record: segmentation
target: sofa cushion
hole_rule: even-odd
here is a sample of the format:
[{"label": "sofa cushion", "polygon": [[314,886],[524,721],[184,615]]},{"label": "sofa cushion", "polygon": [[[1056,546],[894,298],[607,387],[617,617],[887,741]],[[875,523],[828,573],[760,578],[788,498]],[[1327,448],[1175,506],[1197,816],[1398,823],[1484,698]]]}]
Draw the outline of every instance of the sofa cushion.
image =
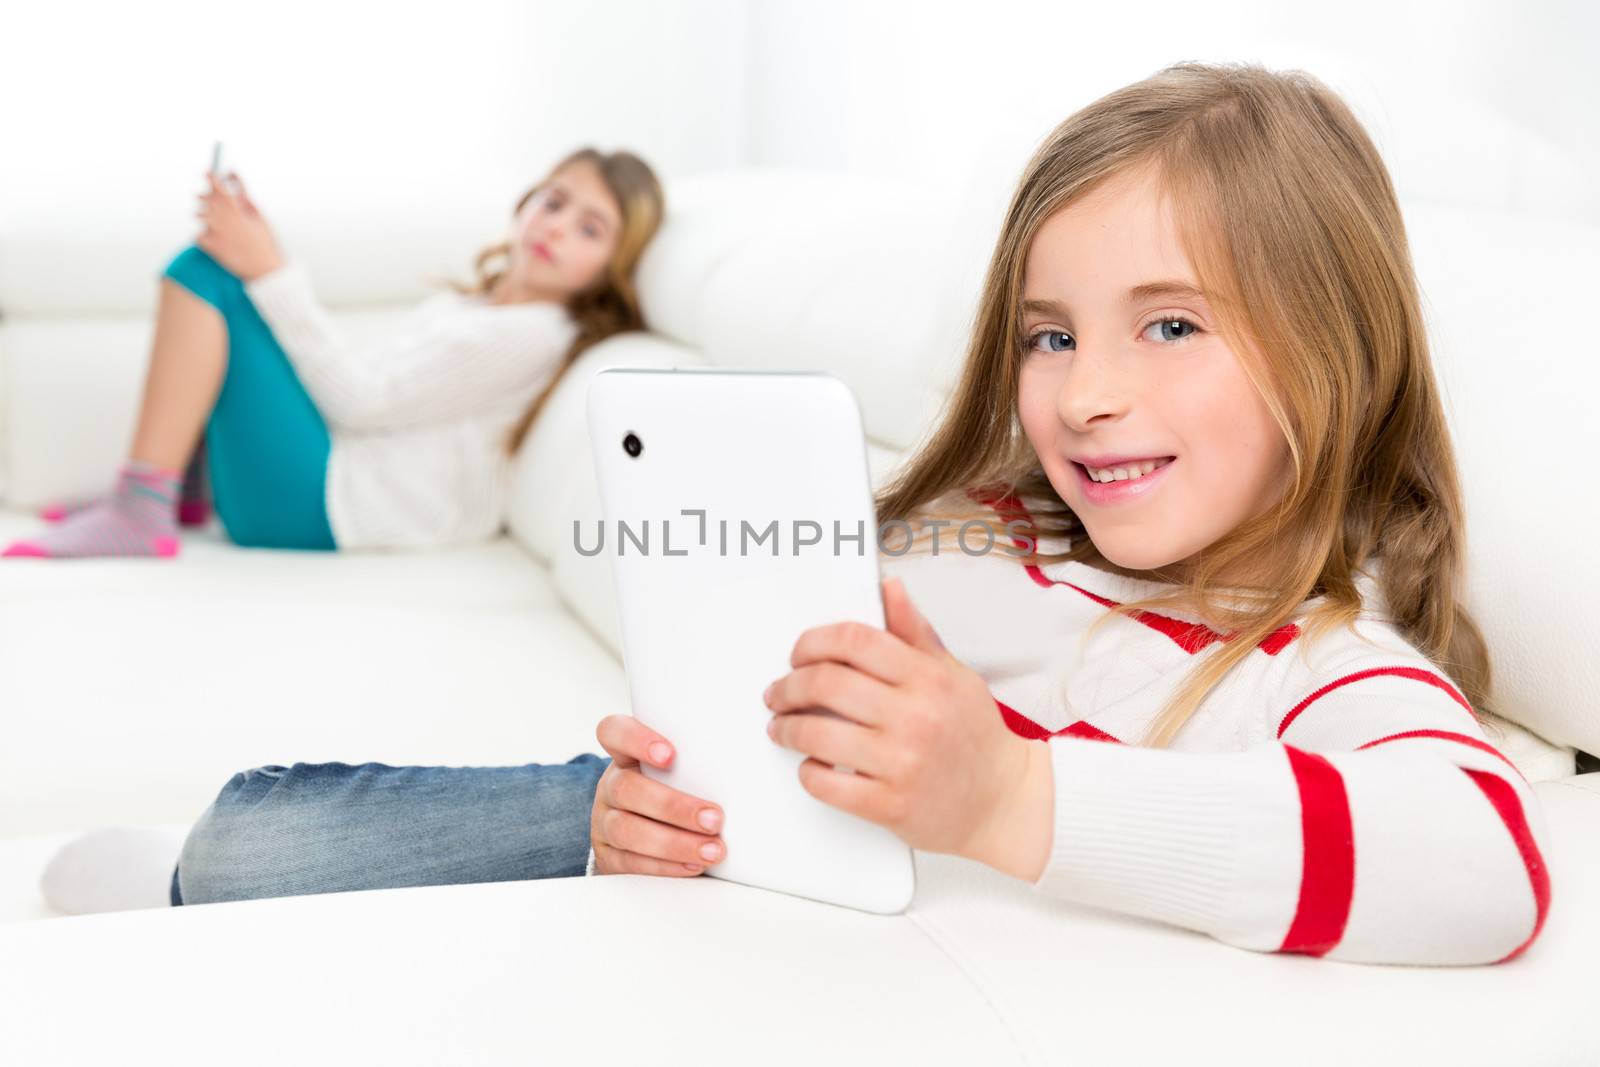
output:
[{"label": "sofa cushion", "polygon": [[[1189,1062],[1199,1050],[1226,1049],[1230,1064],[1276,1065],[1315,1034],[1314,1062],[1580,1063],[1594,1060],[1600,1040],[1587,1028],[1600,913],[1585,904],[1600,892],[1600,793],[1551,782],[1537,787],[1549,816],[1554,899],[1541,938],[1512,964],[1463,968],[1355,966],[1236,948],[1195,932],[1044,898],[1024,883],[954,857],[917,853],[917,895],[903,916],[876,916],[717,880],[615,876],[348,893],[81,917],[0,927],[0,1000],[9,1011],[0,1039],[0,1062],[108,1062],[181,1033],[187,1048],[224,1049],[258,1028],[264,1004],[291,1019],[294,1045],[317,1048],[324,1058],[393,1063],[506,1062],[537,1048],[556,1062],[593,1058],[614,1028],[617,976],[623,973],[631,1032],[713,1063],[816,1061],[818,1050],[848,1050],[847,1061],[909,1063]],[[319,945],[335,966],[311,966],[296,945]],[[1154,1005],[1167,1025],[1149,1024]]]},{"label": "sofa cushion", "polygon": [[[213,532],[187,536],[180,560],[5,561],[1,569],[0,678],[4,678],[4,731],[0,751],[0,838],[121,822],[191,822],[233,773],[260,764],[329,761],[465,765],[565,761],[580,752],[597,751],[593,726],[603,715],[628,709],[621,668],[560,603],[546,570],[510,539],[431,552],[342,554],[238,549]],[[0,512],[0,541],[36,525],[29,516]]]},{"label": "sofa cushion", "polygon": [[627,366],[656,369],[705,366],[705,360],[693,351],[653,334],[636,332],[613,336],[586,351],[564,374],[528,434],[513,463],[509,481],[507,522],[510,532],[537,558],[549,565],[572,551],[572,519],[591,512],[574,509],[572,500],[585,497],[585,486],[591,490],[595,480],[592,451],[587,432],[586,395],[589,382],[597,372],[609,367]]}]

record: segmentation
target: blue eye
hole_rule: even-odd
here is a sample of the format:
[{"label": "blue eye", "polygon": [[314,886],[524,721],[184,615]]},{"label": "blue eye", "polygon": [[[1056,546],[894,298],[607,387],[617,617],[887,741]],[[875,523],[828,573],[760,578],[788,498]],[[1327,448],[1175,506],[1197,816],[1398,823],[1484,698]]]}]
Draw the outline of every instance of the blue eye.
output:
[{"label": "blue eye", "polygon": [[[1031,334],[1028,338],[1027,349],[1058,353],[1075,348],[1075,341],[1063,331],[1053,330],[1044,330]],[[1041,350],[1037,346],[1041,338],[1049,338],[1046,348]],[[1065,347],[1056,347],[1055,339],[1060,338]]]},{"label": "blue eye", "polygon": [[[1159,340],[1169,343],[1184,340],[1199,329],[1194,324],[1182,316],[1166,316],[1146,324],[1142,333],[1147,333],[1151,327],[1157,326],[1162,327],[1162,335]],[[1170,326],[1188,327],[1189,332],[1176,336],[1169,336],[1164,328]]]}]

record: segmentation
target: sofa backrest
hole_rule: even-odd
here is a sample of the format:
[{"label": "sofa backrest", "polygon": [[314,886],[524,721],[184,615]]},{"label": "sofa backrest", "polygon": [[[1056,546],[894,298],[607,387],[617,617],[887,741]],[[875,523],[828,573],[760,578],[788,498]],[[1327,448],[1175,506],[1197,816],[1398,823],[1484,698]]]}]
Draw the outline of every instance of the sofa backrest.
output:
[{"label": "sofa backrest", "polygon": [[[1455,439],[1468,510],[1468,606],[1487,636],[1495,660],[1494,711],[1555,743],[1600,753],[1600,635],[1572,617],[1600,599],[1600,566],[1589,554],[1588,534],[1600,526],[1595,477],[1585,469],[1600,449],[1600,421],[1589,413],[1600,390],[1600,374],[1584,352],[1584,319],[1567,308],[1588,279],[1600,278],[1600,228],[1414,202],[1404,207],[1439,378]],[[915,189],[841,175],[743,173],[701,176],[669,187],[669,220],[641,266],[641,293],[653,331],[677,344],[617,340],[594,351],[606,361],[670,365],[675,359],[728,367],[817,369],[835,373],[854,388],[883,469],[915,446],[931,427],[959,369],[993,233],[979,234],[960,216],[962,208]],[[521,460],[520,507],[531,516],[530,494],[560,502],[557,523],[530,537],[537,524],[514,518],[520,536],[567,577],[563,593],[589,605],[584,617],[615,644],[608,572],[581,565],[570,548],[571,519],[599,517],[586,441],[582,436],[581,375],[577,376],[560,428],[531,440],[543,452],[548,440],[571,440],[572,447]],[[582,457],[562,472],[572,480],[549,496],[541,489],[555,453]]]},{"label": "sofa backrest", "polygon": [[657,238],[640,268],[640,294],[653,329],[697,350],[716,366],[830,371],[855,391],[869,437],[894,449],[914,446],[932,424],[958,372],[991,233],[974,230],[957,205],[912,185],[838,174],[755,172],[708,175],[676,184],[670,191],[671,222]]},{"label": "sofa backrest", "polygon": [[[978,190],[958,204],[907,184],[838,174],[744,172],[702,175],[668,184],[669,219],[640,266],[640,292],[653,333],[615,338],[593,349],[567,378],[514,466],[511,530],[554,571],[562,590],[599,632],[612,612],[608,568],[584,567],[570,547],[572,519],[598,516],[581,396],[590,375],[604,364],[824,369],[847,381],[859,398],[879,480],[931,427],[959,368],[1003,190]],[[1600,640],[1580,615],[1600,598],[1600,568],[1591,557],[1588,536],[1600,523],[1590,459],[1600,450],[1600,420],[1592,416],[1600,375],[1587,353],[1585,283],[1600,276],[1600,228],[1409,202],[1405,214],[1467,497],[1469,539],[1468,602],[1495,653],[1495,710],[1554,742],[1600,753]],[[103,485],[127,443],[148,341],[148,309],[162,256],[177,249],[160,234],[101,246],[0,231],[0,499],[21,506]],[[472,249],[476,233],[394,245],[382,271],[344,280],[308,251],[320,294],[352,325],[379,328],[387,312],[358,315],[352,307],[385,300],[398,308],[420,293],[415,279],[449,269],[455,249]]]},{"label": "sofa backrest", "polygon": [[1600,391],[1600,370],[1587,341],[1588,287],[1600,278],[1600,227],[1423,204],[1406,204],[1407,227],[1427,316],[1432,351],[1454,440],[1467,511],[1466,603],[1490,644],[1494,668],[1493,709],[1554,742],[1600,754],[1600,634],[1583,617],[1600,599],[1600,565],[1592,538],[1600,526],[1600,481],[1590,469],[1600,449],[1600,419],[1593,414]]}]

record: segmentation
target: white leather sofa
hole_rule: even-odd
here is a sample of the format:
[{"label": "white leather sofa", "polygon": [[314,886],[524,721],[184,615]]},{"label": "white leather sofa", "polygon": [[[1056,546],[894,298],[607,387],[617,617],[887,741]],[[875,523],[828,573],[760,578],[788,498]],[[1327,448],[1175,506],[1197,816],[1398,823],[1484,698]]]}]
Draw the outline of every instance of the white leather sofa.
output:
[{"label": "white leather sofa", "polygon": [[[572,373],[517,461],[509,535],[490,543],[417,554],[301,554],[238,550],[213,531],[187,537],[181,561],[4,562],[0,587],[0,1063],[280,1062],[501,1063],[517,1058],[1006,1063],[1010,1062],[1600,1063],[1592,987],[1600,962],[1600,773],[1575,774],[1575,749],[1600,753],[1600,642],[1585,617],[1600,601],[1600,567],[1592,556],[1595,375],[1581,296],[1600,274],[1600,232],[1413,203],[1406,210],[1469,495],[1472,603],[1497,655],[1497,707],[1508,719],[1500,745],[1536,785],[1548,822],[1554,900],[1541,938],[1512,964],[1471,968],[1376,967],[1247,952],[1188,931],[1035,898],[1027,886],[961,860],[918,854],[918,896],[904,916],[877,917],[722,882],[615,877],[389,891],[66,918],[51,916],[36,887],[47,856],[80,829],[109,824],[187,824],[234,771],[263,763],[332,760],[481,765],[563,760],[596,748],[594,722],[628,706],[607,560],[572,551],[572,520],[598,515],[581,399],[588,374],[613,363],[828,369],[858,393],[880,479],[929,427],[958,365],[1001,189],[952,204],[901,185],[815,174],[727,173],[671,183],[671,217],[641,270],[652,333],[604,343]],[[103,487],[128,443],[158,269],[187,235],[142,233],[110,243],[20,231],[0,237],[0,541],[32,528],[36,505]],[[418,277],[456,269],[476,233],[419,241],[372,235],[370,269],[351,267],[350,236],[327,234],[301,247],[324,297],[355,331],[371,329],[420,294]]]}]

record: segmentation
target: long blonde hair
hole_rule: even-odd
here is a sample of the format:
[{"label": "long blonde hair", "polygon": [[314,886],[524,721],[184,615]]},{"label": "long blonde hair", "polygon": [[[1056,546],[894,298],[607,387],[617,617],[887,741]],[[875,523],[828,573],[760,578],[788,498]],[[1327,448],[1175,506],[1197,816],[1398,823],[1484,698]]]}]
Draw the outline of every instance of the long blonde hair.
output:
[{"label": "long blonde hair", "polygon": [[[1460,601],[1465,533],[1457,468],[1434,377],[1405,230],[1388,171],[1359,121],[1335,93],[1303,71],[1274,72],[1254,64],[1179,63],[1095,101],[1058,125],[1034,154],[1013,197],[987,271],[964,369],[944,418],[926,445],[877,498],[879,523],[925,517],[976,488],[1038,501],[1030,517],[1034,536],[1070,538],[1069,552],[1035,552],[1021,563],[1075,560],[1111,568],[1047,479],[1017,420],[1017,396],[1023,345],[1020,307],[1027,250],[1044,221],[1102,181],[1129,168],[1150,165],[1173,204],[1182,242],[1221,320],[1221,330],[1285,435],[1294,466],[1293,484],[1275,505],[1201,551],[1174,593],[1122,605],[1098,620],[1160,608],[1196,613],[1227,635],[1210,647],[1148,731],[1144,744],[1165,746],[1227,673],[1314,597],[1326,598],[1297,622],[1307,642],[1334,626],[1353,624],[1363,609],[1356,573],[1370,563],[1390,620],[1406,640],[1451,676],[1473,707],[1485,712],[1492,674],[1486,644]],[[1254,574],[1259,584],[1225,587],[1220,576]]]},{"label": "long blonde hair", "polygon": [[[593,165],[618,204],[621,220],[617,243],[600,278],[592,286],[573,295],[565,305],[580,329],[558,365],[555,373],[512,428],[506,439],[507,452],[516,452],[567,369],[587,349],[616,333],[645,328],[633,275],[640,258],[662,222],[666,201],[656,174],[641,158],[627,151],[604,153],[589,146],[572,152],[553,167],[547,176],[519,199],[512,213],[514,218],[562,170],[574,164]],[[474,261],[475,280],[469,284],[453,284],[456,291],[472,294],[489,294],[504,274],[511,247],[508,240],[483,248]]]}]

